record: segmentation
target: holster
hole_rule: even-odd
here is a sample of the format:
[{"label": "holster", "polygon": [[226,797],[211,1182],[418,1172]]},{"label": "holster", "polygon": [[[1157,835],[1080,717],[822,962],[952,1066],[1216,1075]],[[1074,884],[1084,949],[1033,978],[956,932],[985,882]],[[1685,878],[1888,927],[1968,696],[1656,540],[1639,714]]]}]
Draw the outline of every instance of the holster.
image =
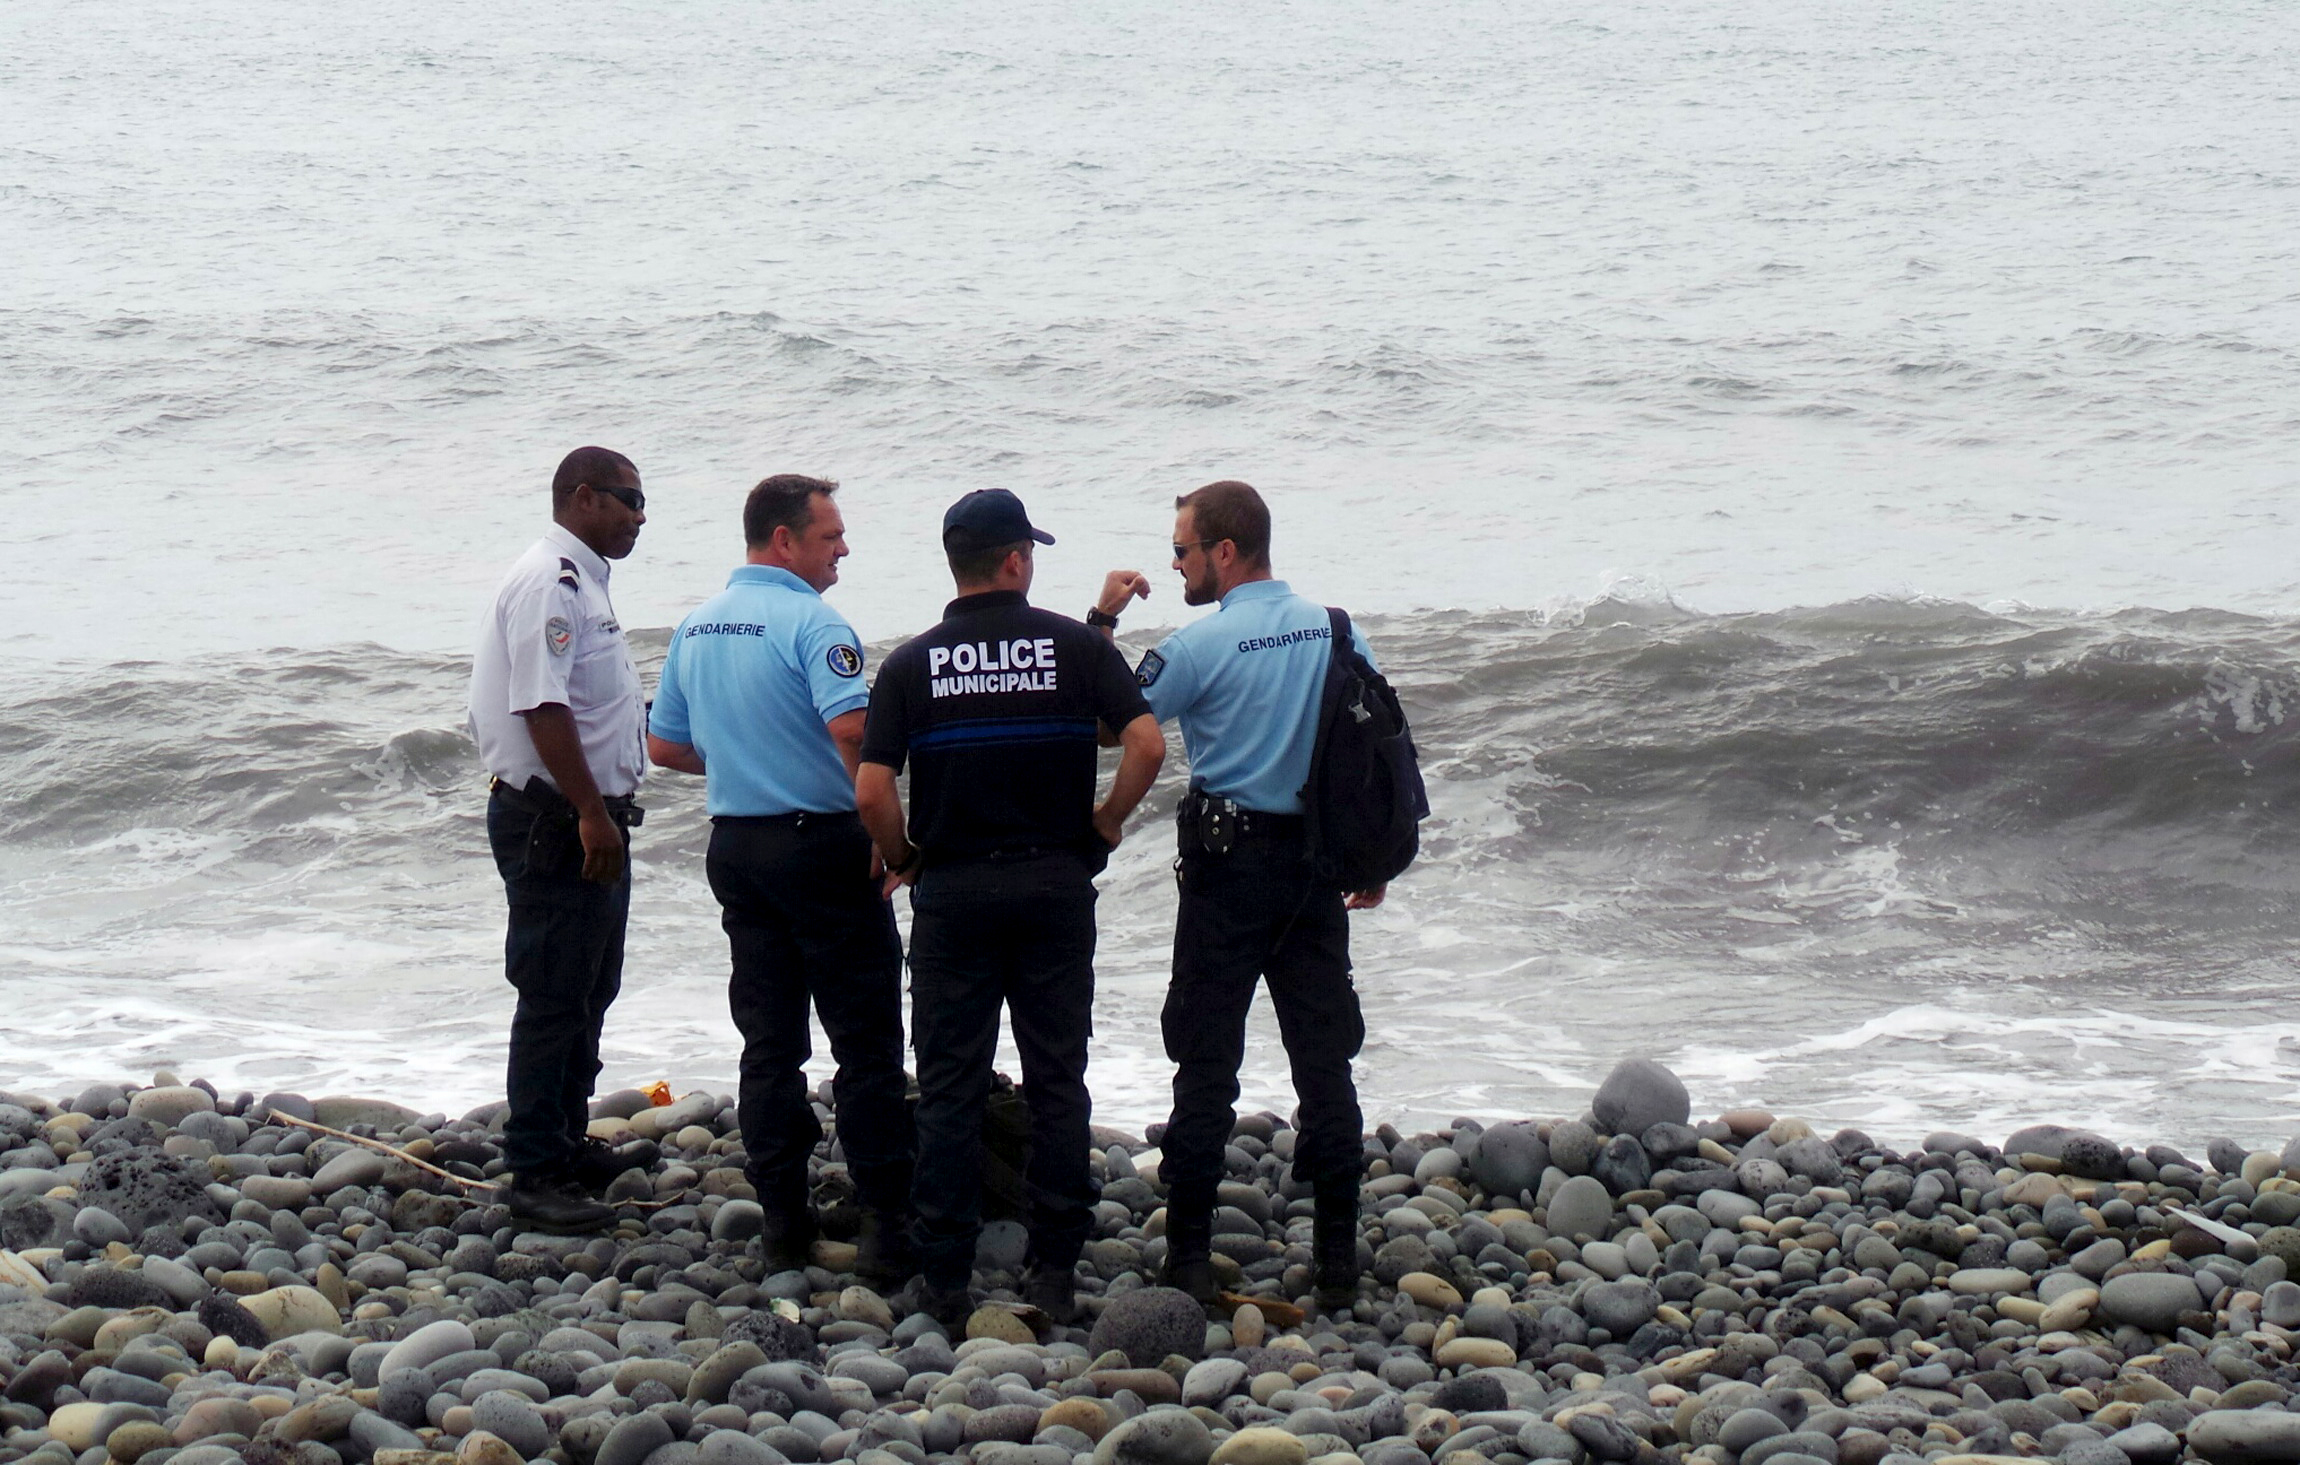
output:
[{"label": "holster", "polygon": [[[575,807],[558,790],[540,777],[531,777],[524,786],[514,786],[499,778],[491,779],[490,790],[515,810],[541,818],[564,819],[571,828],[579,821]],[[645,810],[636,804],[634,795],[603,796],[602,801],[610,818],[626,831],[643,826]]]},{"label": "holster", "polygon": [[1178,848],[1182,855],[1226,855],[1236,845],[1239,807],[1232,801],[1193,787],[1180,801],[1177,808]]},{"label": "holster", "polygon": [[[579,828],[579,816],[573,804],[540,777],[531,777],[524,786],[514,786],[499,778],[491,779],[490,791],[508,807],[532,819],[526,853],[526,869],[538,875],[573,875],[582,869],[584,857]],[[644,812],[630,795],[603,797],[608,815],[619,827],[628,846],[631,830],[643,824]]]}]

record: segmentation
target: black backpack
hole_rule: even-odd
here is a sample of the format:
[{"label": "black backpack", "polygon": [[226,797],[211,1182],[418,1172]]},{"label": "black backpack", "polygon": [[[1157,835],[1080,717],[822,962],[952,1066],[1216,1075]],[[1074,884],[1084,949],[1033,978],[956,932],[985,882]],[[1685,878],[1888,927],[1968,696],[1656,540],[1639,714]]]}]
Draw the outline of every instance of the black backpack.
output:
[{"label": "black backpack", "polygon": [[1418,852],[1418,824],[1430,810],[1413,740],[1399,701],[1387,680],[1352,646],[1350,617],[1343,610],[1330,607],[1331,653],[1323,690],[1309,778],[1301,793],[1307,824],[1307,847],[1313,870],[1320,881],[1346,891],[1366,890],[1386,883],[1408,868]]}]

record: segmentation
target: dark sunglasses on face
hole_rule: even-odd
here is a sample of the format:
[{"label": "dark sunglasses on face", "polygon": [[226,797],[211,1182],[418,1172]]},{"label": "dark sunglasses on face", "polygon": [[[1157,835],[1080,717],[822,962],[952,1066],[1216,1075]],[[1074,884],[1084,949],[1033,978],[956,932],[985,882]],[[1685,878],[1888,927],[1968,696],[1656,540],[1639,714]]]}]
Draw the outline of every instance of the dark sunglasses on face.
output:
[{"label": "dark sunglasses on face", "polygon": [[1178,543],[1172,544],[1173,557],[1178,560],[1184,558],[1191,549],[1207,548],[1224,541],[1220,539],[1204,539],[1186,544]]},{"label": "dark sunglasses on face", "polygon": [[641,490],[598,484],[588,484],[593,491],[614,498],[634,512],[644,512],[646,499]]}]

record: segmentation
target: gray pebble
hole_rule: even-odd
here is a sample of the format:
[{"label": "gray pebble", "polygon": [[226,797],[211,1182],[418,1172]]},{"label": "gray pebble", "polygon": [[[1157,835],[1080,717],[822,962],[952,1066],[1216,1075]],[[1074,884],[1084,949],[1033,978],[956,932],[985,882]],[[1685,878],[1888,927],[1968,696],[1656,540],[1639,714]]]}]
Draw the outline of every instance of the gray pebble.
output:
[{"label": "gray pebble", "polygon": [[1585,1286],[1578,1299],[1582,1314],[1591,1325],[1605,1328],[1616,1340],[1625,1339],[1652,1318],[1662,1302],[1658,1290],[1644,1280],[1631,1278],[1619,1281],[1592,1283]]},{"label": "gray pebble", "polygon": [[1215,1446],[1209,1429],[1197,1416],[1177,1407],[1155,1409],[1126,1421],[1105,1435],[1093,1454],[1093,1465],[1205,1465]]},{"label": "gray pebble", "polygon": [[1586,1176],[1603,1144],[1595,1129],[1579,1120],[1566,1120],[1553,1125],[1547,1141],[1550,1163],[1569,1176]]},{"label": "gray pebble", "polygon": [[783,1465],[784,1458],[764,1441],[737,1430],[723,1429],[712,1432],[699,1442],[698,1465]]},{"label": "gray pebble", "polygon": [[624,1418],[613,1426],[600,1444],[593,1465],[642,1465],[654,1451],[673,1442],[672,1426],[658,1413],[638,1413]]},{"label": "gray pebble", "polygon": [[482,1393],[472,1401],[474,1426],[498,1436],[527,1459],[534,1459],[547,1451],[553,1443],[552,1433],[541,1412],[527,1395],[503,1390]]},{"label": "gray pebble", "polygon": [[1640,1135],[1656,1123],[1685,1124],[1690,1116],[1690,1099],[1684,1084],[1663,1065],[1646,1058],[1628,1058],[1617,1064],[1600,1086],[1591,1104],[1596,1120],[1607,1132],[1618,1135]]},{"label": "gray pebble", "polygon": [[1761,1465],[1784,1456],[1805,1457],[1822,1460],[1828,1465],[1838,1465],[1838,1451],[1836,1441],[1827,1434],[1809,1431],[1796,1431],[1758,1441],[1741,1455],[1741,1465]]},{"label": "gray pebble", "polygon": [[[370,1458],[378,1451],[386,1449],[423,1449],[423,1441],[412,1430],[371,1411],[362,1410],[350,1419],[347,1436]],[[302,1447],[298,1445],[300,1461]]]},{"label": "gray pebble", "polygon": [[1547,1205],[1548,1228],[1553,1235],[1568,1238],[1582,1235],[1601,1236],[1609,1233],[1614,1212],[1612,1198],[1601,1181],[1584,1175],[1568,1179]]},{"label": "gray pebble", "polygon": [[2198,1310],[2203,1304],[2194,1279],[2174,1273],[2135,1273],[2109,1278],[2101,1288],[2100,1310],[2111,1322],[2129,1324],[2161,1336],[2172,1333],[2181,1314]]},{"label": "gray pebble", "polygon": [[1542,1171],[1551,1163],[1550,1150],[1532,1123],[1523,1121],[1495,1126],[1479,1135],[1468,1165],[1472,1177],[1490,1194],[1513,1197],[1537,1186]]},{"label": "gray pebble", "polygon": [[92,1248],[99,1250],[115,1242],[128,1242],[133,1235],[123,1221],[101,1206],[84,1206],[74,1217],[72,1227],[74,1236]]},{"label": "gray pebble", "polygon": [[833,1377],[852,1379],[865,1385],[875,1395],[882,1397],[899,1393],[908,1381],[908,1372],[902,1365],[875,1353],[846,1353],[831,1361],[828,1373]]},{"label": "gray pebble", "polygon": [[1746,1408],[1728,1417],[1718,1431],[1717,1443],[1734,1455],[1739,1456],[1761,1441],[1789,1434],[1788,1426],[1774,1413],[1758,1408]]}]

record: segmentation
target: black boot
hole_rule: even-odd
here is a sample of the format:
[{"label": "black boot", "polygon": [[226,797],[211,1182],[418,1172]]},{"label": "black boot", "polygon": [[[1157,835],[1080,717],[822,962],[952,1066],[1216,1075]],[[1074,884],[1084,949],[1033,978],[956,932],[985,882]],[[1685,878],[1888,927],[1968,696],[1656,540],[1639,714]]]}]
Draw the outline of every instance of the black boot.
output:
[{"label": "black boot", "polygon": [[612,1225],[617,1217],[613,1208],[587,1196],[576,1182],[555,1172],[541,1175],[516,1175],[503,1197],[517,1229],[566,1234],[602,1230]]},{"label": "black boot", "polygon": [[802,1270],[809,1265],[817,1232],[816,1218],[803,1204],[791,1209],[767,1208],[761,1238],[763,1254],[770,1272]]},{"label": "black boot", "polygon": [[1322,1189],[1317,1198],[1313,1232],[1314,1286],[1318,1307],[1329,1313],[1346,1313],[1357,1303],[1360,1273],[1357,1189],[1353,1183],[1346,1196]]},{"label": "black boot", "polygon": [[963,1284],[948,1287],[938,1286],[922,1278],[916,1306],[918,1310],[941,1324],[954,1344],[965,1341],[964,1330],[976,1306],[968,1287]]},{"label": "black boot", "polygon": [[573,1149],[565,1165],[565,1175],[586,1190],[597,1194],[630,1169],[651,1169],[661,1157],[661,1148],[655,1141],[641,1139],[614,1146],[594,1136],[585,1135],[573,1141]]},{"label": "black boot", "polygon": [[1202,1304],[1214,1302],[1216,1290],[1211,1263],[1211,1206],[1186,1205],[1179,1207],[1169,1201],[1166,1229],[1167,1251],[1164,1268],[1164,1284],[1180,1290]]},{"label": "black boot", "polygon": [[1070,1326],[1079,1322],[1082,1312],[1077,1300],[1074,1268],[1039,1263],[1030,1267],[1022,1280],[1021,1297],[1024,1302],[1037,1308],[1057,1325]]},{"label": "black boot", "polygon": [[864,1280],[882,1289],[902,1283],[918,1271],[916,1252],[911,1239],[907,1216],[872,1207],[862,1213],[857,1244],[856,1274]]}]

